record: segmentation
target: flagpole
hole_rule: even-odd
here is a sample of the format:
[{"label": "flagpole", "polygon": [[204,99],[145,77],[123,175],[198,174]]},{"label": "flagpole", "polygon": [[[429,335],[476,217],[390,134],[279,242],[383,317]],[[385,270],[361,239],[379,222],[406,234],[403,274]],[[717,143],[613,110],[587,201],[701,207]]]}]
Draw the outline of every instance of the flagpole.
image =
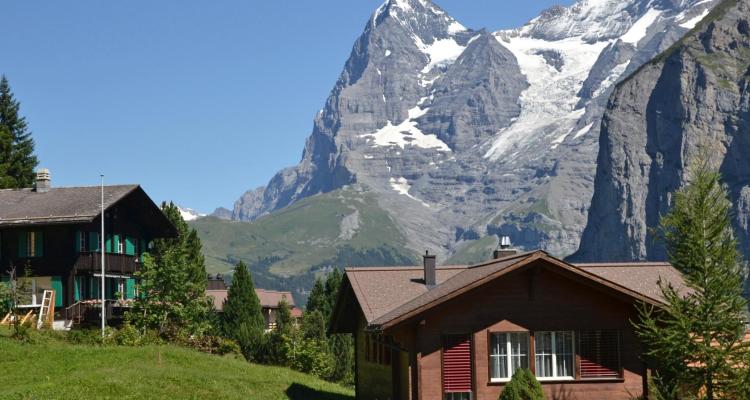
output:
[{"label": "flagpole", "polygon": [[101,181],[101,235],[100,245],[101,255],[101,333],[103,338],[105,335],[106,306],[105,301],[105,225],[104,218],[105,220],[104,207],[104,174],[100,175]]}]

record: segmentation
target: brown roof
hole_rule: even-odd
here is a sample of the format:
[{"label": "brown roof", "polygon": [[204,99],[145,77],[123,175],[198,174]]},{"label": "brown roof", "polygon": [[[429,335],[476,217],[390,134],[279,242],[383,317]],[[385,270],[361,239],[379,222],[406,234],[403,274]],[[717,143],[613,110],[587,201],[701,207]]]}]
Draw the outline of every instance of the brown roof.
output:
[{"label": "brown roof", "polygon": [[[423,281],[423,267],[378,267],[346,268],[346,274],[368,323],[378,317],[416,297],[420,296],[428,291]],[[450,266],[446,267],[438,267],[436,271],[436,279],[438,285],[459,273],[466,270],[467,266]]]},{"label": "brown roof", "polygon": [[369,325],[376,329],[387,328],[485,283],[540,259],[557,266],[570,273],[578,275],[608,287],[624,295],[655,304],[662,302],[658,283],[660,279],[670,283],[679,290],[687,290],[681,276],[671,265],[664,263],[588,264],[572,265],[553,257],[542,251],[535,251],[510,256],[469,267],[456,267],[438,268],[438,285],[429,291],[420,279],[422,275],[422,267],[392,268],[378,268],[368,272],[368,268],[350,268],[346,270],[346,275],[352,287],[353,291]]},{"label": "brown roof", "polygon": [[[291,292],[265,290],[263,289],[255,289],[256,295],[258,296],[262,308],[277,308],[282,299],[286,300],[289,305],[292,309],[292,315],[295,316],[295,311],[296,307]],[[213,299],[215,309],[220,311],[223,310],[223,304],[227,297],[228,293],[228,289],[220,290],[206,290],[206,295],[212,297]],[[301,317],[301,310],[299,313]]]},{"label": "brown roof", "polygon": [[[31,189],[10,189],[0,190],[0,226],[19,226],[39,224],[64,223],[87,223],[95,219],[101,213],[101,189],[98,185],[90,187],[70,187],[52,188],[46,192],[37,192]],[[105,186],[104,191],[105,208],[108,208],[119,201],[127,195],[139,188],[139,185],[117,185],[115,186]]]}]

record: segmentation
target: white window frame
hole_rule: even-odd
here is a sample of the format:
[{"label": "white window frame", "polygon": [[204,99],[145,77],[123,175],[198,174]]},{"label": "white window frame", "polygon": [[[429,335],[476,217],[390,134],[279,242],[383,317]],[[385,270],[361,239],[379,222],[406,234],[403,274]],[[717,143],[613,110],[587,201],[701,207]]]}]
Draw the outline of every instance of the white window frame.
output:
[{"label": "white window frame", "polygon": [[119,254],[124,254],[125,244],[124,236],[120,235],[119,237],[118,246],[116,253]]},{"label": "white window frame", "polygon": [[79,252],[83,253],[84,252],[88,252],[88,248],[87,243],[88,242],[87,238],[88,232],[80,231],[79,232]]},{"label": "white window frame", "polygon": [[[534,352],[535,362],[535,377],[540,381],[575,380],[575,358],[576,350],[575,346],[576,342],[576,338],[575,331],[540,331],[535,333],[535,342],[537,334],[551,334],[551,345],[552,367],[552,376],[548,377],[541,377],[537,375],[538,368],[536,357],[539,353],[537,352],[536,341],[535,344]],[[573,358],[572,369],[573,375],[562,376],[558,376],[557,367],[557,360],[558,352],[556,347],[557,343],[556,338],[556,333],[571,333],[571,354]],[[546,353],[542,355],[547,355]]]},{"label": "white window frame", "polygon": [[[529,332],[490,332],[490,356],[489,354],[490,361],[489,369],[490,377],[490,382],[508,382],[511,380],[512,376],[515,371],[511,372],[513,354],[510,335],[521,335],[525,336],[526,342],[526,359],[527,369],[530,361],[531,353],[530,343],[531,339]],[[506,370],[509,376],[496,378],[491,376],[492,360],[493,357],[503,357],[499,355],[495,356],[491,353],[492,349],[492,341],[495,336],[504,335],[506,335],[506,339],[505,343],[506,349],[505,361],[506,365]]]},{"label": "white window frame", "polygon": [[36,257],[36,250],[35,246],[36,240],[35,241],[36,234],[37,233],[33,231],[29,231],[28,233],[27,231],[27,239],[26,237],[27,245],[26,243],[27,251],[27,258],[32,258]]}]

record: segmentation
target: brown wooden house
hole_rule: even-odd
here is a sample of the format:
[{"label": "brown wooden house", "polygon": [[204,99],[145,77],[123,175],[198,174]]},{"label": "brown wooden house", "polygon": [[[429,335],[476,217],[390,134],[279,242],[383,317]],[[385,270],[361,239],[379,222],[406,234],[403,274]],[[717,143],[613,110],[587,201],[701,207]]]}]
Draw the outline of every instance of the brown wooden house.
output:
[{"label": "brown wooden house", "polygon": [[640,357],[641,349],[630,322],[637,314],[636,303],[661,304],[659,279],[684,289],[681,275],[670,265],[662,263],[592,264],[573,265],[539,251],[518,254],[506,251],[496,253],[496,259],[479,265],[435,267],[435,256],[425,256],[423,267],[348,268],[346,272],[330,328],[335,333],[354,334],[356,361],[355,385],[358,399],[465,399],[496,400],[516,368],[529,368],[538,377],[549,399],[630,399],[644,394],[646,367]]},{"label": "brown wooden house", "polygon": [[[26,298],[28,308],[39,307],[44,289],[55,291],[55,319],[66,321],[68,327],[72,321],[79,322],[88,317],[92,319],[100,318],[101,258],[100,242],[101,222],[101,187],[50,187],[49,173],[43,169],[38,175],[34,189],[0,190],[0,278],[7,280],[11,266],[16,266],[18,276],[24,276],[26,269],[30,273],[29,284],[31,291]],[[117,317],[129,301],[137,295],[134,273],[139,270],[141,257],[155,238],[176,236],[176,229],[140,186],[136,185],[104,186],[105,258],[105,290],[107,318]]]}]

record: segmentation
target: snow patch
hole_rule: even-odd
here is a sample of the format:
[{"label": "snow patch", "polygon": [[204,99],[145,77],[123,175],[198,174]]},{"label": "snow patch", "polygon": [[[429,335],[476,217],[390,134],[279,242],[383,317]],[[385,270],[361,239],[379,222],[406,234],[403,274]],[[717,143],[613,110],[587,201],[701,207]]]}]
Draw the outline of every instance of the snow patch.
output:
[{"label": "snow patch", "polygon": [[689,30],[692,29],[702,20],[708,15],[710,10],[706,9],[699,15],[685,22],[680,24],[680,27],[684,28]]},{"label": "snow patch", "polygon": [[578,131],[574,136],[573,139],[576,139],[586,134],[590,131],[594,124],[593,122],[592,122]]},{"label": "snow patch", "polygon": [[375,133],[362,135],[362,137],[371,138],[374,143],[372,147],[378,147],[397,146],[403,149],[407,146],[413,146],[428,149],[436,149],[440,151],[450,152],[451,150],[447,144],[442,141],[435,135],[423,133],[417,126],[419,124],[415,120],[426,113],[429,108],[422,109],[418,106],[409,110],[407,119],[397,125],[393,125],[391,121],[387,121],[386,125]]},{"label": "snow patch", "polygon": [[448,38],[435,40],[432,44],[426,45],[422,40],[415,36],[413,37],[417,46],[425,55],[427,55],[430,61],[423,69],[421,73],[425,74],[432,70],[435,66],[446,66],[451,64],[462,54],[466,47],[460,45],[452,38]]},{"label": "snow patch", "polygon": [[465,31],[467,30],[462,24],[457,21],[453,21],[449,26],[448,28],[448,32],[449,34],[453,34]]},{"label": "snow patch", "polygon": [[196,212],[194,209],[178,207],[178,209],[183,220],[188,221],[193,221],[199,218],[204,217],[207,215]]},{"label": "snow patch", "polygon": [[625,62],[614,67],[611,72],[604,81],[603,80],[598,89],[593,93],[592,98],[596,98],[605,93],[607,89],[613,85],[622,75],[630,64],[630,60]]},{"label": "snow patch", "polygon": [[388,48],[385,52],[385,57],[387,57],[391,55],[391,52]]},{"label": "snow patch", "polygon": [[391,177],[390,182],[391,188],[398,193],[419,202],[426,207],[430,208],[430,205],[423,201],[416,198],[409,193],[411,186],[406,178],[402,177],[396,178]]},{"label": "snow patch", "polygon": [[635,45],[646,36],[648,29],[657,19],[662,13],[662,11],[651,8],[637,21],[636,21],[626,33],[619,38],[624,42]]}]

